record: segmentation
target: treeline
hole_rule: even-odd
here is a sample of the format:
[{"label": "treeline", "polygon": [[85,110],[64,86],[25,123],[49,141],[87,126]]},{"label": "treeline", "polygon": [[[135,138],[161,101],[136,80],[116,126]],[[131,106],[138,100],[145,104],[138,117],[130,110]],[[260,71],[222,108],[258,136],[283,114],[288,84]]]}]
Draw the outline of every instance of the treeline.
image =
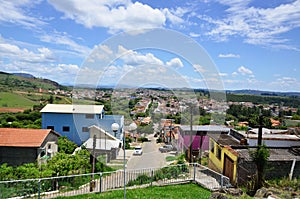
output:
[{"label": "treeline", "polygon": [[[249,122],[249,126],[253,127],[257,127],[260,125],[260,121],[265,128],[271,128],[272,126],[270,119],[272,115],[271,110],[266,110],[261,107],[256,106],[252,107],[248,107],[241,105],[236,105],[232,104],[227,111],[226,118],[227,121],[233,120],[236,122],[233,124],[237,125],[238,122],[242,122],[246,121]],[[261,122],[260,120],[260,116],[262,117]]]},{"label": "treeline", "polygon": [[0,113],[0,125],[1,127],[18,128],[29,128],[40,129],[41,127],[41,122],[42,122],[40,110],[41,107],[39,106],[34,106],[32,110],[30,109],[26,110],[22,112],[14,113]]},{"label": "treeline", "polygon": [[249,95],[245,95],[231,94],[227,93],[226,98],[227,96],[227,101],[238,102],[251,102],[254,104],[274,104],[287,106],[291,107],[296,108],[300,107],[300,97],[296,96],[287,97],[273,96],[267,96]]}]

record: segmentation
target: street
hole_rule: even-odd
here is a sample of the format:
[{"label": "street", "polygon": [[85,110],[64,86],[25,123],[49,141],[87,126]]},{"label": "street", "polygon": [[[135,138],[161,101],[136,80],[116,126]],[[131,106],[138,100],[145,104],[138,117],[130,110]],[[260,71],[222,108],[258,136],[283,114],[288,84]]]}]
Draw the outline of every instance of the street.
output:
[{"label": "street", "polygon": [[156,143],[156,139],[152,134],[148,136],[149,142],[144,142],[142,145],[143,150],[143,154],[140,156],[132,156],[129,160],[127,164],[127,169],[135,169],[152,168],[156,168],[161,167],[166,165],[166,156],[170,155],[167,153],[161,153],[158,149],[160,145]]}]

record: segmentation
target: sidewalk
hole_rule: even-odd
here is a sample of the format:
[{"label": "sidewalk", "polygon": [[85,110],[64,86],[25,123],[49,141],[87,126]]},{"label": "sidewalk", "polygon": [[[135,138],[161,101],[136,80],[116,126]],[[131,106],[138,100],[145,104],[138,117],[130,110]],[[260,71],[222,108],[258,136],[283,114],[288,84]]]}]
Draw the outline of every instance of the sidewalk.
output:
[{"label": "sidewalk", "polygon": [[[128,163],[128,161],[131,157],[133,153],[133,150],[126,150],[125,153],[125,158],[127,161]],[[125,150],[121,149],[120,150],[117,157],[118,160],[123,160],[124,158],[124,151]]]}]

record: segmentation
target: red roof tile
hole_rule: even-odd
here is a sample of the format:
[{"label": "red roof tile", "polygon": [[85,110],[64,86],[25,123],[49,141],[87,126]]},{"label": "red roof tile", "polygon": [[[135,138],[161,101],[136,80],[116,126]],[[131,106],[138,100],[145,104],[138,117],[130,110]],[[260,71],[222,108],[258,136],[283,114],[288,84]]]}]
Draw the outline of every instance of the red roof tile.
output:
[{"label": "red roof tile", "polygon": [[31,129],[11,128],[0,128],[0,146],[24,147],[37,147],[41,146],[41,145],[47,136],[51,131],[51,129]]}]

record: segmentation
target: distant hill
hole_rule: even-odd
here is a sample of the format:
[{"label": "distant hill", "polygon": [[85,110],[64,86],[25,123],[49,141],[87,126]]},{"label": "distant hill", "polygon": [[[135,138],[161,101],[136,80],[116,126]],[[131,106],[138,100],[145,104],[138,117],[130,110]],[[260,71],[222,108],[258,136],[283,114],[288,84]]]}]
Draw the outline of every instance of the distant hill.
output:
[{"label": "distant hill", "polygon": [[13,75],[27,78],[34,78],[36,77],[32,75],[27,73],[10,73]]},{"label": "distant hill", "polygon": [[8,73],[0,71],[0,90],[3,91],[12,90],[33,91],[39,89],[45,89],[43,90],[51,89],[49,90],[59,89],[68,90],[68,87],[60,85],[60,84],[54,81],[48,79],[38,78],[37,78],[30,74],[24,73]]},{"label": "distant hill", "polygon": [[245,89],[243,90],[228,90],[227,93],[230,94],[242,94],[253,95],[270,96],[287,96],[285,97],[294,96],[300,96],[300,92],[281,92],[269,91],[253,90]]}]

